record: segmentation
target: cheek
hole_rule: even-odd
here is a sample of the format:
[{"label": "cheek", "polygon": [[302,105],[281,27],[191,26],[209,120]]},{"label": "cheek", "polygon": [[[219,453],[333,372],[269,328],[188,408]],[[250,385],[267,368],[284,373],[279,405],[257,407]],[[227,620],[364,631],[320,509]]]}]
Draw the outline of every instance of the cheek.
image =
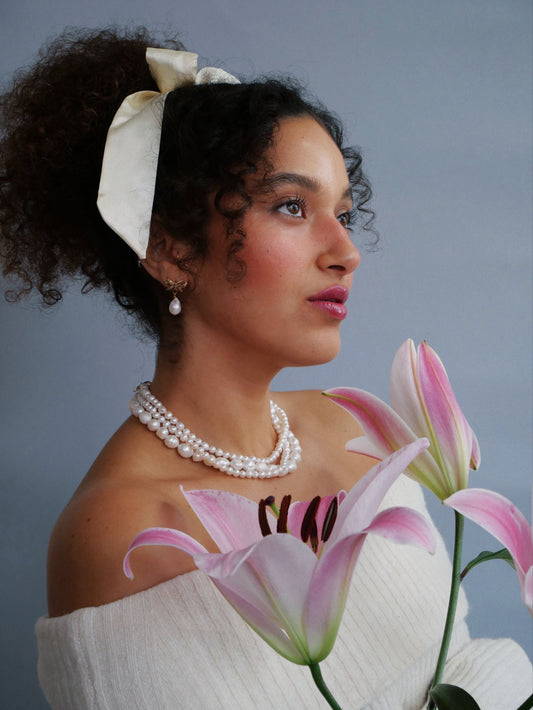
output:
[{"label": "cheek", "polygon": [[258,285],[262,283],[281,284],[290,284],[305,267],[305,262],[302,250],[294,241],[288,243],[271,240],[261,248],[245,248],[242,253],[242,257],[247,267],[247,280],[252,284]]}]

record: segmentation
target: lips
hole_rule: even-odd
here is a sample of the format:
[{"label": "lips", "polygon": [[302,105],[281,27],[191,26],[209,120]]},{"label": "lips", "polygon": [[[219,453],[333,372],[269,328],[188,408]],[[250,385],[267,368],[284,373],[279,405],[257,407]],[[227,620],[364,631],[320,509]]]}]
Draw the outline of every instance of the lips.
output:
[{"label": "lips", "polygon": [[347,312],[345,304],[349,294],[348,289],[339,285],[335,285],[326,289],[315,295],[311,296],[308,300],[314,307],[318,308],[332,317],[336,319],[345,319]]},{"label": "lips", "polygon": [[321,301],[344,304],[348,297],[349,293],[348,289],[339,285],[335,285],[307,299],[312,302]]}]

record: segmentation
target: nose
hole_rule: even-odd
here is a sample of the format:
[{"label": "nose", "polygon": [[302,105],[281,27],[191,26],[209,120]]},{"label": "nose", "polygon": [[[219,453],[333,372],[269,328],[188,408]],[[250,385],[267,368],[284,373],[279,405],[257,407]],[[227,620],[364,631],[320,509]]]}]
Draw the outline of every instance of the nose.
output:
[{"label": "nose", "polygon": [[334,270],[346,274],[352,274],[357,268],[361,259],[360,253],[351,240],[350,232],[343,226],[339,222],[336,218],[329,220],[327,225],[322,224],[322,236],[324,240],[324,248],[319,259],[319,266],[323,269]]}]

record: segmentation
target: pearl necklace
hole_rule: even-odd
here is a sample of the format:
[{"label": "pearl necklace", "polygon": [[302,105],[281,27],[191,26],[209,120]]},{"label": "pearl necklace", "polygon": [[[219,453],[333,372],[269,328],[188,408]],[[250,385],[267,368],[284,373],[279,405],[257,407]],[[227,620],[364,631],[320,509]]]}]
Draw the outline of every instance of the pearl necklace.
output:
[{"label": "pearl necklace", "polygon": [[270,406],[272,425],[278,436],[275,448],[269,456],[265,458],[230,453],[205,442],[194,434],[169,411],[149,390],[150,382],[144,382],[137,387],[129,405],[129,411],[159,437],[167,447],[176,449],[181,456],[206,465],[232,476],[246,478],[264,478],[281,477],[295,470],[301,459],[301,448],[298,440],[290,429],[287,416],[283,409],[271,401]]}]

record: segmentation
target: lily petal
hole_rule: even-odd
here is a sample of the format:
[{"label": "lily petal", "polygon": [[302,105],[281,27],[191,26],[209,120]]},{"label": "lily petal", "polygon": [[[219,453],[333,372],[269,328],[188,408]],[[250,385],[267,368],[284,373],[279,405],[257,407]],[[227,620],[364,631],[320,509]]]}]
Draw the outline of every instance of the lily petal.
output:
[{"label": "lily petal", "polygon": [[524,603],[533,616],[533,566],[528,571],[525,578],[524,583],[522,590],[522,599]]},{"label": "lily petal", "polygon": [[347,451],[360,454],[380,460],[389,455],[390,451],[386,450],[384,446],[380,446],[375,442],[371,441],[368,437],[363,435],[350,440],[346,443],[345,447]]},{"label": "lily petal", "polygon": [[470,464],[470,468],[475,471],[479,468],[481,461],[481,455],[479,443],[475,434],[471,429],[472,439],[472,450]]},{"label": "lily petal", "polygon": [[160,545],[173,547],[184,551],[192,556],[199,553],[207,553],[206,548],[189,535],[180,531],[173,529],[158,527],[146,529],[137,535],[130,545],[123,561],[123,568],[124,574],[132,580],[134,576],[130,564],[130,556],[133,551],[139,547],[145,546]]},{"label": "lily petal", "polygon": [[499,493],[484,489],[471,488],[457,492],[442,502],[453,508],[485,529],[504,545],[509,550],[518,572],[520,569],[523,580],[527,572],[533,565],[533,534],[527,520],[521,511],[509,500]]},{"label": "lily petal", "polygon": [[419,439],[414,442],[398,450],[375,466],[353,486],[339,510],[336,524],[329,542],[332,546],[341,537],[356,532],[361,532],[370,524],[385,494],[393,483],[405,470],[414,458],[420,454],[429,444],[428,439]]},{"label": "lily petal", "polygon": [[431,437],[432,431],[428,421],[428,416],[418,375],[418,355],[412,339],[407,339],[402,344],[394,357],[391,369],[390,386],[390,395],[392,408],[412,430],[418,432],[419,436]]},{"label": "lily petal", "polygon": [[[232,603],[238,612],[246,618],[246,609],[250,604],[266,617],[276,622],[298,648],[304,663],[312,662],[309,657],[303,620],[303,613],[308,589],[316,564],[316,556],[302,541],[288,534],[275,534],[262,539],[260,543],[254,545],[246,556],[245,564],[236,565],[233,570],[228,570],[222,558],[226,555],[220,555],[219,565],[212,555],[205,566],[201,560],[201,567],[213,580],[232,592]],[[244,606],[239,602],[239,598],[247,602]]]},{"label": "lily petal", "polygon": [[431,430],[431,438],[435,459],[441,463],[441,468],[453,477],[452,490],[464,488],[468,485],[468,473],[472,451],[472,432],[458,404],[452,389],[445,369],[438,355],[425,342],[420,345],[418,353],[418,369],[420,384]]},{"label": "lily petal", "polygon": [[221,581],[214,581],[215,585],[233,607],[250,627],[278,653],[289,661],[299,665],[308,665],[308,654],[301,651],[283,629],[279,627],[278,621],[263,613],[246,599],[236,593]]},{"label": "lily petal", "polygon": [[312,658],[318,662],[327,656],[333,647],[344,610],[347,595],[354,569],[368,532],[380,535],[397,542],[417,545],[431,551],[435,549],[435,535],[433,529],[422,515],[415,511],[401,507],[387,509],[379,513],[366,530],[348,535],[325,547],[312,578],[305,610],[305,622],[309,651]]},{"label": "lily petal", "polygon": [[354,568],[367,535],[359,532],[340,539],[336,544],[325,546],[322,556],[318,562],[309,589],[305,610],[305,621],[307,633],[307,640],[310,654],[315,662],[319,662],[327,656],[333,647],[344,610],[347,595]]},{"label": "lily petal", "polygon": [[515,564],[523,600],[529,610],[533,615],[533,532],[521,511],[509,500],[500,494],[489,490],[472,488],[458,491],[443,502],[482,527],[490,533],[508,549]]},{"label": "lily petal", "polygon": [[411,429],[393,409],[377,397],[368,392],[355,388],[339,387],[326,390],[325,394],[338,404],[347,410],[360,423],[364,430],[366,438],[380,451],[387,455],[418,438]]},{"label": "lily petal", "polygon": [[[401,447],[417,440],[417,436],[395,411],[382,400],[363,390],[343,387],[328,390],[324,393],[358,419],[366,435],[352,440],[346,445],[347,450],[382,459]],[[442,472],[430,452],[425,450],[421,452],[405,473],[430,489],[441,499],[451,492]]]},{"label": "lily petal", "polygon": [[[222,553],[236,549],[246,547],[263,538],[259,525],[257,503],[235,493],[217,490],[192,490],[186,491],[181,487],[182,492],[207,531]],[[271,515],[271,520],[275,527],[275,517],[268,511],[266,513]]]},{"label": "lily petal", "polygon": [[414,545],[420,547],[434,555],[436,544],[436,538],[434,530],[425,517],[417,511],[403,507],[392,507],[379,512],[370,525],[365,529],[366,533],[378,534],[396,543]]}]

